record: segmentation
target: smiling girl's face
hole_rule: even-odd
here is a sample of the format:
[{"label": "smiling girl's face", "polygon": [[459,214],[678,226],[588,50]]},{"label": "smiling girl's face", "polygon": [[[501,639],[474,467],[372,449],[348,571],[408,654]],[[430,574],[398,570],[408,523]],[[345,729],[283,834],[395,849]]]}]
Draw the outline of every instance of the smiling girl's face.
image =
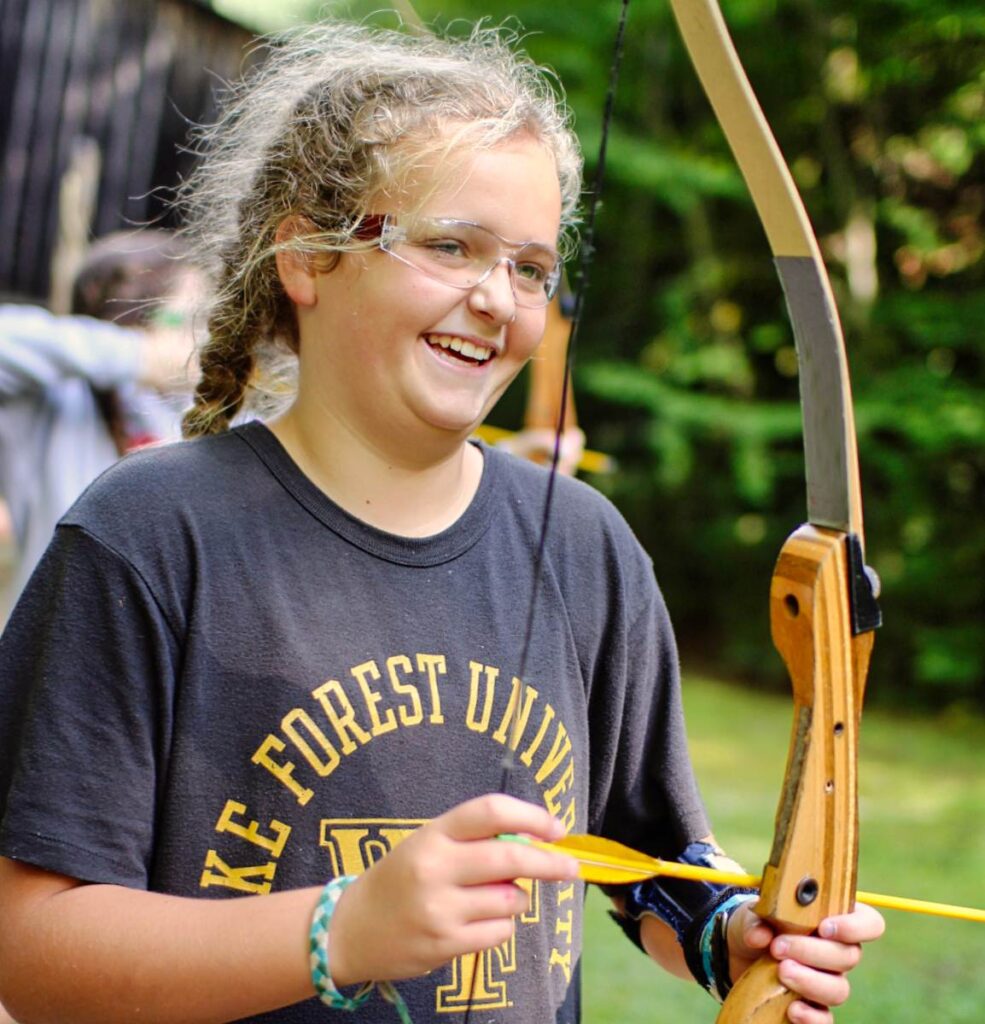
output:
[{"label": "smiling girl's face", "polygon": [[[545,329],[546,310],[516,305],[507,263],[500,263],[484,282],[466,291],[437,280],[376,248],[368,253],[345,253],[331,272],[312,273],[310,290],[287,289],[297,305],[300,339],[299,402],[342,421],[346,429],[383,450],[442,432],[464,439],[477,426],[535,350]],[[562,204],[554,158],[544,146],[526,135],[477,154],[461,164],[462,173],[441,179],[441,185],[409,194],[406,206],[421,216],[462,220],[479,224],[505,239],[557,247]],[[400,214],[400,203],[374,214]],[[422,194],[428,196],[422,204],[413,202]]]}]

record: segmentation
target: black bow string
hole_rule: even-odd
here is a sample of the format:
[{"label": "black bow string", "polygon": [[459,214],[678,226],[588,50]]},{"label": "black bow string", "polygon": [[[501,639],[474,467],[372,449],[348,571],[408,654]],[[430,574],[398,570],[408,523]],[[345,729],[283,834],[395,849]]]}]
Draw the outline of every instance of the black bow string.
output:
[{"label": "black bow string", "polygon": [[[620,15],[615,38],[602,120],[600,141],[594,177],[583,230],[575,279],[575,303],[570,325],[561,388],[561,397],[555,430],[552,455],[531,579],[531,588],[517,678],[521,685],[525,676],[536,618],[539,591],[549,526],[555,494],[562,440],[570,394],[574,357],[595,251],[594,244],[597,220],[606,167],[606,160],[620,69],[622,65],[629,0],[622,0]],[[511,709],[511,719],[506,730],[507,740],[502,765],[503,770],[499,788],[501,793],[508,793],[512,774],[516,764],[515,749],[519,741],[517,730],[521,703],[518,692]],[[479,969],[482,963],[481,953],[475,953],[468,997],[463,1024],[469,1024]]]}]

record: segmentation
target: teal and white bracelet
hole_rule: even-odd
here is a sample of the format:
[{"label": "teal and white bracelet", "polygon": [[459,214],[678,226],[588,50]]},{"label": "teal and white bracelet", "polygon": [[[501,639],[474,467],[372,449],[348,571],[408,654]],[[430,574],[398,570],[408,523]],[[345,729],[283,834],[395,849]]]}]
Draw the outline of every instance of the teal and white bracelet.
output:
[{"label": "teal and white bracelet", "polygon": [[699,937],[697,950],[705,976],[705,988],[718,1002],[723,1003],[732,986],[729,970],[727,935],[728,922],[735,911],[744,904],[758,900],[758,893],[740,892],[732,895],[717,907],[709,917]]},{"label": "teal and white bracelet", "polygon": [[309,962],[312,980],[320,1000],[331,1009],[356,1010],[365,1005],[375,986],[383,998],[394,1006],[402,1024],[412,1024],[406,1004],[391,982],[365,982],[351,998],[339,992],[331,977],[328,950],[328,936],[331,918],[343,891],[355,880],[357,876],[340,876],[329,881],[322,891],[313,913],[309,937]]}]

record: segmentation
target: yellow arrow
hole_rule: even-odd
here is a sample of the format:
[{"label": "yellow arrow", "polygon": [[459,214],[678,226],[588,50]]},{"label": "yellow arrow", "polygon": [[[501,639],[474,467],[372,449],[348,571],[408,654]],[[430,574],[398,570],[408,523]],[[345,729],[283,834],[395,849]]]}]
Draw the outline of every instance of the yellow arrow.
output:
[{"label": "yellow arrow", "polygon": [[[684,879],[758,888],[761,877],[665,860],[641,853],[612,840],[588,835],[569,835],[552,844],[516,835],[504,835],[500,838],[564,853],[575,858],[580,864],[579,876],[585,881],[606,884],[626,884],[661,875]],[[857,900],[876,907],[985,923],[985,910],[954,905],[886,895],[858,890]]]}]

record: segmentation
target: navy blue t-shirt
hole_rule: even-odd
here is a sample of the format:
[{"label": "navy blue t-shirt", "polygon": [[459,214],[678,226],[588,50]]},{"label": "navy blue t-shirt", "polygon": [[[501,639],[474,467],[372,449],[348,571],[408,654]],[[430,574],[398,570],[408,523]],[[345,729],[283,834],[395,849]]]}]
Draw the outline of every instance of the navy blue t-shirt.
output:
[{"label": "navy blue t-shirt", "polygon": [[[226,434],[135,454],[108,471],[67,514],[0,640],[0,854],[80,879],[204,898],[236,897],[324,883],[330,876],[360,873],[424,822],[467,798],[499,788],[506,747],[514,747],[510,792],[548,807],[574,832],[596,832],[667,857],[709,831],[685,749],[674,641],[649,560],[611,504],[580,481],[558,479],[525,677],[517,679],[547,476],[540,468],[485,446],[481,484],[467,512],[447,530],[428,538],[404,538],[373,529],[340,509],[305,477],[265,426],[253,422]],[[464,1013],[474,968],[473,1014],[494,1010],[496,1022],[577,1021],[582,886],[534,883],[530,908],[506,946],[400,985],[416,1024]],[[254,1020],[321,1023],[327,1011],[315,999]],[[375,1002],[360,1012],[361,1021],[392,1021],[393,1007]]]}]

